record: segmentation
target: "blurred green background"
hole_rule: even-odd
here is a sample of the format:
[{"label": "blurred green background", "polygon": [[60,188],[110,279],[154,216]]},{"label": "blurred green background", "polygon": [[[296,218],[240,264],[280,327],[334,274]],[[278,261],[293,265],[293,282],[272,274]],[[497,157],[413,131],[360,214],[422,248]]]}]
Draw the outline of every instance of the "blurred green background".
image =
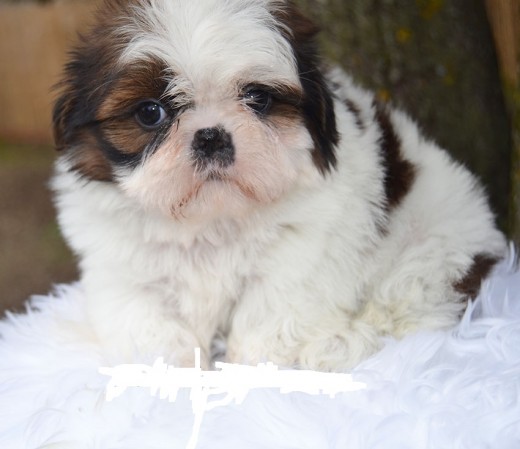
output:
[{"label": "blurred green background", "polygon": [[49,291],[51,283],[72,281],[76,276],[75,264],[62,239],[55,220],[55,215],[47,185],[51,170],[51,165],[55,155],[52,146],[13,145],[0,143],[0,298],[2,307],[11,308],[19,307],[23,300],[31,294],[44,294]]},{"label": "blurred green background", "polygon": [[[346,68],[360,84],[376,91],[380,99],[398,105],[418,121],[425,134],[438,142],[480,177],[486,185],[501,227],[516,241],[520,235],[518,220],[519,138],[519,113],[518,64],[520,13],[518,0],[337,0],[301,0],[297,1],[322,27],[320,42],[328,58]],[[75,40],[76,32],[86,26],[97,0],[50,0],[44,1],[0,0],[0,308],[19,308],[30,295],[47,293],[54,283],[69,282],[78,277],[74,259],[63,242],[54,218],[55,214],[47,185],[54,157],[50,120],[53,97],[51,87],[58,79],[67,51]]]}]

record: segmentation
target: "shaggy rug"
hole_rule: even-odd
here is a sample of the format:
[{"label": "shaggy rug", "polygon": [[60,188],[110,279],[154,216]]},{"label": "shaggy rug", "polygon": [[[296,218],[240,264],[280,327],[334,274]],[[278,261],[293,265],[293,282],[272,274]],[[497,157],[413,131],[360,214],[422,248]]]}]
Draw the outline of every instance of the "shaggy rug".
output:
[{"label": "shaggy rug", "polygon": [[[215,371],[206,373],[197,368],[181,370],[168,367],[154,354],[131,365],[120,366],[91,336],[85,316],[81,285],[61,286],[54,295],[31,298],[25,314],[8,314],[0,324],[0,449],[177,449],[229,449],[414,448],[481,448],[520,449],[520,272],[512,255],[497,267],[482,287],[480,297],[469,306],[460,324],[450,331],[420,333],[398,341],[388,339],[383,350],[353,370],[352,376],[278,370],[270,364],[257,367],[221,366]],[[274,382],[254,382],[269,377]],[[289,377],[295,386],[283,384]]]}]

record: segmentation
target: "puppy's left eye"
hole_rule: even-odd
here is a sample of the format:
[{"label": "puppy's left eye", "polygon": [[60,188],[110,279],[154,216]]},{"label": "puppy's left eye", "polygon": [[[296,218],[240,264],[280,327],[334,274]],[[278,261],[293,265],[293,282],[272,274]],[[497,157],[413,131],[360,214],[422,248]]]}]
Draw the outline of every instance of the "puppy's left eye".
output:
[{"label": "puppy's left eye", "polygon": [[141,126],[147,130],[153,130],[159,128],[164,122],[168,117],[168,116],[162,105],[155,101],[146,101],[139,104],[137,108],[135,113],[135,117],[137,121]]},{"label": "puppy's left eye", "polygon": [[243,98],[249,108],[260,114],[266,114],[269,110],[271,106],[272,102],[272,97],[270,93],[264,90],[257,88],[253,88],[248,90],[243,94]]}]

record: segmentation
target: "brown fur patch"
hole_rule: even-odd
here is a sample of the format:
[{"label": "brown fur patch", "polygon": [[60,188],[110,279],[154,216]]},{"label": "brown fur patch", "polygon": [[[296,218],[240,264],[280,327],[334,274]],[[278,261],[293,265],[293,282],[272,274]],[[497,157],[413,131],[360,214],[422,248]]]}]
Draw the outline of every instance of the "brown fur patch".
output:
[{"label": "brown fur patch", "polygon": [[145,130],[135,120],[136,108],[142,100],[160,100],[168,83],[164,79],[164,65],[152,60],[121,68],[117,65],[121,52],[126,46],[130,38],[119,32],[120,27],[125,25],[132,14],[124,9],[131,7],[129,2],[121,0],[106,3],[98,14],[97,25],[84,36],[71,54],[71,58],[66,67],[63,81],[58,86],[61,90],[61,95],[54,107],[54,132],[57,150],[65,152],[73,169],[88,179],[108,181],[112,180],[112,166],[117,165],[130,166],[139,162],[141,152],[149,145],[155,146],[161,137],[165,135],[164,130],[153,132]]},{"label": "brown fur patch", "polygon": [[390,115],[385,106],[379,103],[374,103],[375,119],[379,126],[381,134],[379,142],[383,168],[385,170],[384,183],[384,187],[386,194],[386,205],[388,211],[398,206],[411,188],[415,179],[416,173],[416,167],[409,161],[404,158],[401,152],[401,141],[393,126]]},{"label": "brown fur patch", "polygon": [[285,85],[276,85],[276,87],[261,85],[247,85],[241,89],[244,92],[254,87],[269,93],[272,99],[272,104],[265,116],[265,120],[272,121],[277,124],[281,124],[286,123],[293,127],[295,120],[301,120],[302,118],[300,107],[303,97],[303,93],[300,87],[296,85],[287,84]]},{"label": "brown fur patch", "polygon": [[348,111],[354,116],[354,120],[356,125],[360,130],[364,130],[365,129],[365,125],[362,119],[360,109],[353,101],[349,99],[345,99],[344,103]]},{"label": "brown fur patch", "polygon": [[[166,65],[160,61],[148,60],[144,62],[132,64],[117,74],[116,79],[111,86],[110,90],[102,102],[96,113],[96,120],[102,121],[119,116],[126,115],[133,110],[138,102],[143,100],[150,99],[160,100],[164,94],[168,84],[166,69]],[[171,80],[171,73],[169,77]]]},{"label": "brown fur patch", "polygon": [[134,116],[138,105],[145,100],[161,100],[165,92],[168,83],[165,79],[165,66],[159,61],[148,61],[140,65],[127,67],[120,76],[106,97],[102,102],[96,114],[96,119],[100,124],[104,138],[119,152],[125,154],[136,154],[142,152],[146,146],[152,142],[155,132],[145,131],[137,122]]},{"label": "brown fur patch", "polygon": [[301,93],[300,96],[278,96],[274,98],[273,103],[269,112],[266,117],[268,122],[272,122],[274,126],[283,128],[294,127],[297,123],[302,123],[303,119],[301,112],[298,106],[299,102],[298,98],[301,98]]},{"label": "brown fur patch", "polygon": [[473,299],[478,295],[482,282],[490,272],[494,265],[498,262],[498,258],[485,254],[478,254],[474,256],[472,264],[462,279],[453,284],[454,289],[469,299]]},{"label": "brown fur patch", "polygon": [[112,166],[101,150],[95,137],[91,133],[85,132],[83,136],[77,140],[81,142],[68,151],[72,164],[72,170],[76,171],[86,178],[98,181],[107,182],[113,182]]}]

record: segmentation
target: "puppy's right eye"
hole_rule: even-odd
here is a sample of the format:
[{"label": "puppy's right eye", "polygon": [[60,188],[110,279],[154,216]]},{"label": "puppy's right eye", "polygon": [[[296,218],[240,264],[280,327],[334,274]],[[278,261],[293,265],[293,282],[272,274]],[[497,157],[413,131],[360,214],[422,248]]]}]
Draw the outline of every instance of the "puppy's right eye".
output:
[{"label": "puppy's right eye", "polygon": [[165,121],[168,117],[168,115],[161,104],[155,101],[146,101],[139,104],[136,110],[135,115],[136,120],[140,126],[147,130],[153,130],[159,128]]}]

